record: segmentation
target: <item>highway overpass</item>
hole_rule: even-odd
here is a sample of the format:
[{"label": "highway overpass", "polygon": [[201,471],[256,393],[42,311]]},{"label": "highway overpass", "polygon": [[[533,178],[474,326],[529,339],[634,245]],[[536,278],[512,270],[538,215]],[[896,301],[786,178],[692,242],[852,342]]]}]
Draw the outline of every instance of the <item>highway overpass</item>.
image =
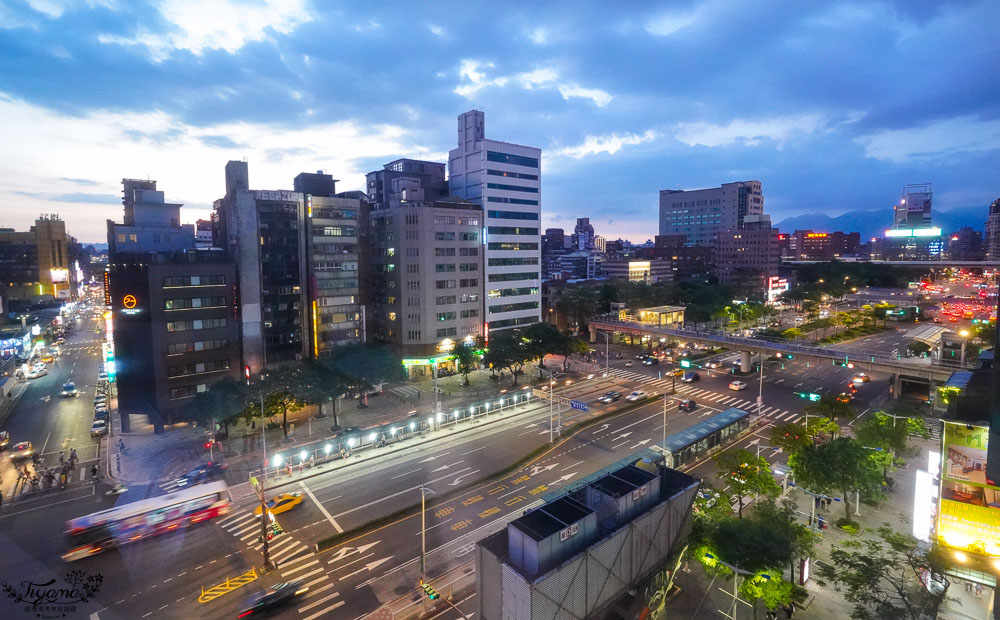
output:
[{"label": "highway overpass", "polygon": [[670,328],[633,321],[624,321],[612,319],[597,319],[589,321],[590,343],[599,343],[598,332],[621,333],[695,343],[708,346],[719,347],[741,352],[741,370],[748,373],[751,368],[751,356],[755,354],[769,354],[780,353],[818,362],[826,361],[851,363],[861,370],[895,375],[894,398],[900,395],[902,382],[917,383],[927,385],[929,390],[938,384],[943,383],[956,371],[970,369],[971,365],[942,364],[927,358],[907,358],[881,351],[853,348],[848,345],[834,346],[819,346],[791,341],[754,338],[683,329]]}]

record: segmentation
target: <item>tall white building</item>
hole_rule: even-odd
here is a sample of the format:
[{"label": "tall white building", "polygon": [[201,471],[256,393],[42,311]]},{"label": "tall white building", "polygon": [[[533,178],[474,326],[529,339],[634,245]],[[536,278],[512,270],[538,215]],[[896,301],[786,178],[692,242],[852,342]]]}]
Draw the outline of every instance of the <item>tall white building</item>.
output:
[{"label": "tall white building", "polygon": [[526,325],[540,321],[541,310],[540,277],[540,169],[541,149],[486,139],[484,112],[472,110],[458,116],[458,147],[449,153],[449,189],[451,194],[481,205],[484,213],[485,224],[483,228],[485,295],[483,321],[490,331]]},{"label": "tall white building", "polygon": [[726,183],[719,187],[693,190],[661,190],[659,200],[659,235],[686,235],[688,245],[715,245],[718,232],[743,228],[745,217],[764,215],[764,203],[760,181],[750,181]]}]

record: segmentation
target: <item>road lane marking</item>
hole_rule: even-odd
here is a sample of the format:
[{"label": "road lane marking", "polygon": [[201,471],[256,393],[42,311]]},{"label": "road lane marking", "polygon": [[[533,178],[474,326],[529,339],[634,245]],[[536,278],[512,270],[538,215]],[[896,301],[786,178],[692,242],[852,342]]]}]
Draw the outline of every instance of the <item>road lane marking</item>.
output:
[{"label": "road lane marking", "polygon": [[321,512],[336,530],[340,535],[344,531],[334,518],[319,501],[314,494],[304,482],[300,482],[300,485],[313,501]]},{"label": "road lane marking", "polygon": [[394,480],[408,475],[422,471],[421,469],[416,469],[418,470],[414,470],[400,474],[391,478],[391,480]]},{"label": "road lane marking", "polygon": [[[298,609],[298,613],[303,613],[318,606],[323,603],[340,595],[336,592],[331,595]],[[344,605],[345,601],[340,601],[333,605],[302,620],[312,620],[332,610]]]},{"label": "road lane marking", "polygon": [[313,560],[313,561],[297,567],[293,569],[286,571],[282,571],[281,575],[284,577],[305,569],[311,566],[319,564],[319,560]]},{"label": "road lane marking", "polygon": [[[448,519],[443,521],[429,527],[425,528],[424,532],[428,531],[435,528],[436,527],[446,524],[452,521],[454,519]],[[416,536],[420,536],[422,532],[418,532],[414,535]]]},{"label": "road lane marking", "polygon": [[414,486],[380,498],[359,506],[349,509],[334,516],[337,517],[342,517],[357,511],[365,509],[380,502],[394,498],[404,494],[419,490],[422,486],[426,487],[432,484],[443,480],[450,479],[455,475],[471,469],[471,467],[466,467],[443,476],[427,481],[422,485]]},{"label": "road lane marking", "polygon": [[468,452],[462,453],[461,456],[464,456],[478,451],[486,448],[486,446],[480,446],[482,447],[475,448],[475,449]]}]

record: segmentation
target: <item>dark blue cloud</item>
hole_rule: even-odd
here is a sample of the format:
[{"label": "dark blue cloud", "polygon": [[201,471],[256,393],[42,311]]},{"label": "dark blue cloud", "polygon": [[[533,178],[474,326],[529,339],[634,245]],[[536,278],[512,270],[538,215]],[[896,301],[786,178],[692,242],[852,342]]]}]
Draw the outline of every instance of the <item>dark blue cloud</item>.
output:
[{"label": "dark blue cloud", "polygon": [[[796,213],[881,207],[891,203],[904,183],[932,180],[943,200],[986,200],[1000,193],[994,174],[997,150],[963,143],[961,135],[937,147],[944,155],[907,153],[891,158],[866,147],[871,137],[890,130],[918,136],[937,123],[962,117],[971,136],[979,126],[999,119],[1000,43],[993,31],[1000,15],[997,3],[917,0],[813,4],[784,0],[767,3],[718,2],[638,3],[621,6],[592,2],[561,4],[431,3],[401,11],[398,5],[363,2],[316,3],[306,12],[312,20],[243,45],[234,54],[221,49],[174,50],[157,57],[146,45],[109,42],[178,32],[150,1],[72,8],[53,20],[23,5],[10,6],[11,24],[0,37],[0,93],[73,116],[102,111],[167,113],[180,124],[208,128],[230,123],[254,123],[286,130],[340,122],[403,127],[414,152],[358,157],[340,153],[370,171],[395,158],[454,148],[456,115],[475,106],[486,111],[488,137],[545,148],[544,209],[551,222],[615,210],[615,228],[642,221],[641,228],[654,227],[658,189],[670,187],[704,187],[738,179],[759,178],[775,221]],[[575,159],[555,155],[592,137],[643,133],[654,129],[657,139]],[[458,72],[463,60],[475,61],[486,85],[459,95],[455,87],[472,84]],[[129,133],[131,140],[165,142],[184,133],[181,127]],[[240,146],[232,137],[211,133],[199,138],[204,147],[230,149]],[[265,162],[309,151],[291,143],[265,152]],[[553,78],[527,87],[523,75],[545,69]],[[668,12],[682,28],[662,35]],[[342,179],[343,187],[360,187],[363,179]],[[612,98],[602,107],[601,92]]]}]

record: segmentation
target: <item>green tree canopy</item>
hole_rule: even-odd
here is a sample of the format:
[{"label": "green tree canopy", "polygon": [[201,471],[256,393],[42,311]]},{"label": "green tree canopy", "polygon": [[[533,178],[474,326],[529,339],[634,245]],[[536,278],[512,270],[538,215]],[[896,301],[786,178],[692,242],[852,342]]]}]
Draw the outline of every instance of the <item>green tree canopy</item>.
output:
[{"label": "green tree canopy", "polygon": [[739,500],[738,513],[739,519],[743,517],[743,499],[753,495],[762,495],[766,497],[777,497],[781,492],[781,487],[775,480],[769,465],[765,459],[747,450],[731,450],[717,454],[714,458],[717,468],[717,478],[729,485],[728,492],[736,496]]},{"label": "green tree canopy", "polygon": [[478,357],[471,347],[460,343],[456,347],[454,351],[459,372],[462,373],[464,380],[464,385],[469,385],[468,375],[475,369],[475,366],[478,361]]},{"label": "green tree canopy", "polygon": [[840,401],[834,397],[823,395],[819,401],[813,402],[803,408],[803,412],[811,416],[817,416],[836,420],[845,417],[849,417],[853,415],[853,411],[848,404]]},{"label": "green tree canopy", "polygon": [[[818,565],[817,573],[821,585],[830,582],[854,606],[851,617],[860,620],[914,620],[937,617],[937,612],[946,595],[949,583],[945,575],[951,564],[950,556],[935,544],[926,545],[908,534],[895,532],[886,525],[876,529],[877,537],[860,540],[848,540],[832,548],[830,562]],[[920,579],[925,572],[933,576],[931,588],[925,587]]]},{"label": "green tree canopy", "polygon": [[873,451],[866,448],[854,438],[840,437],[819,445],[810,445],[791,455],[789,461],[797,484],[811,492],[827,494],[837,492],[842,495],[847,519],[850,520],[851,512],[850,492],[857,491],[864,497],[873,497],[881,490],[882,478],[879,459]]}]

